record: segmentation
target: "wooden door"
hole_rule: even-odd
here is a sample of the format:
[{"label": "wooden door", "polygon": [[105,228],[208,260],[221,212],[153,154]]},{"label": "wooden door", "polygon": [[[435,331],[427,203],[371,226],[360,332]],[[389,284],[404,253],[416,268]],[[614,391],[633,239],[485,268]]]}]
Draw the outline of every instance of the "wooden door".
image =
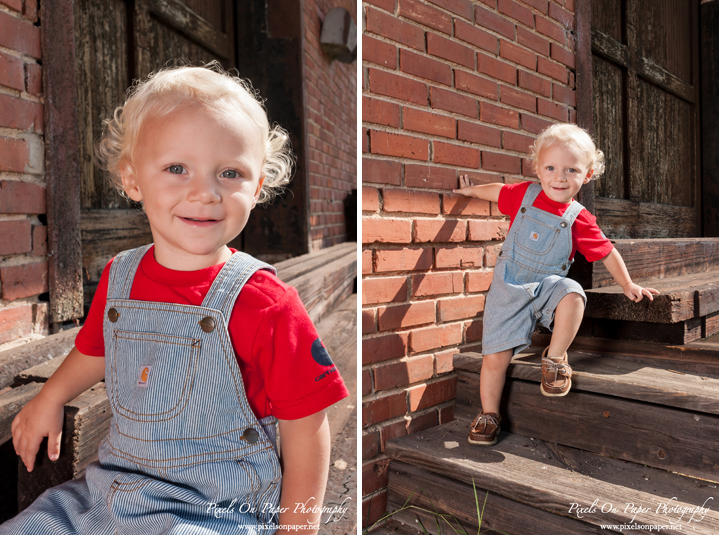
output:
[{"label": "wooden door", "polygon": [[609,238],[660,238],[700,236],[701,189],[699,147],[699,0],[591,0],[591,41],[593,132],[598,145],[606,154],[606,173],[594,185],[594,209],[601,227]]},{"label": "wooden door", "polygon": [[124,199],[115,191],[105,173],[92,165],[93,141],[100,135],[103,119],[110,117],[117,106],[123,103],[126,91],[134,79],[138,79],[176,59],[207,62],[217,58],[225,68],[234,67],[234,21],[232,3],[228,0],[77,0],[74,5],[79,113],[81,184],[81,225],[84,307],[89,306],[104,266],[117,252],[149,243],[152,239],[146,218],[139,207]]}]

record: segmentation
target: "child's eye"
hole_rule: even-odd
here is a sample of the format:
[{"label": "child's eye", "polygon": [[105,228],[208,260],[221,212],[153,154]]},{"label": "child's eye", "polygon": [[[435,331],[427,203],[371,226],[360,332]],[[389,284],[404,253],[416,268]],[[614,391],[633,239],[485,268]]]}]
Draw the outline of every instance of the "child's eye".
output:
[{"label": "child's eye", "polygon": [[171,165],[168,169],[169,172],[175,174],[182,174],[184,171],[184,167],[180,165]]},{"label": "child's eye", "polygon": [[575,173],[577,172],[576,169],[572,168],[571,167],[568,171],[571,173]]},{"label": "child's eye", "polygon": [[221,176],[225,178],[237,178],[240,176],[238,172],[234,170],[226,170],[221,173]]},{"label": "child's eye", "polygon": [[547,166],[546,169],[550,171],[553,171],[554,169],[554,167],[552,166]]}]

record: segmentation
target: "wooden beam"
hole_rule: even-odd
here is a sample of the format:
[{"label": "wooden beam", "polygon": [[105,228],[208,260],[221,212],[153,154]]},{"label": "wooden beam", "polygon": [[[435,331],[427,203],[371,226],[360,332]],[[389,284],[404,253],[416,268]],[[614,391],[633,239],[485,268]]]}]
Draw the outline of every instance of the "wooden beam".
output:
[{"label": "wooden beam", "polygon": [[[596,204],[598,224],[606,234],[616,238],[638,239],[643,238],[683,238],[696,236],[696,225],[695,208],[691,207],[645,203],[630,200],[612,199],[599,197],[595,200]],[[634,174],[631,179],[636,182]]]}]

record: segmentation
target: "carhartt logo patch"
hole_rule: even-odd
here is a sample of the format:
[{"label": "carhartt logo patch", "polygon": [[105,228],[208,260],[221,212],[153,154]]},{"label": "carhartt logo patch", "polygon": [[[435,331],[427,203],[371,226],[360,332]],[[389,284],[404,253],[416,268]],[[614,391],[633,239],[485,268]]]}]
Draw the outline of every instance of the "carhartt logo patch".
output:
[{"label": "carhartt logo patch", "polygon": [[145,366],[143,367],[142,367],[138,382],[138,387],[148,388],[148,382],[149,374],[151,370],[151,366]]},{"label": "carhartt logo patch", "polygon": [[539,233],[535,231],[532,231],[530,234],[530,239],[533,241],[538,241],[539,235]]}]

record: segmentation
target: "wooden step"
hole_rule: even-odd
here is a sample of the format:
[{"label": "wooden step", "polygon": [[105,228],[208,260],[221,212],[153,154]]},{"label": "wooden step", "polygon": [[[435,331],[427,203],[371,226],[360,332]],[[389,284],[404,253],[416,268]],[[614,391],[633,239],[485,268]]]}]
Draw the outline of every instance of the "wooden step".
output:
[{"label": "wooden step", "polygon": [[[667,369],[634,364],[629,360],[603,355],[569,352],[569,361],[573,367],[572,389],[565,397],[546,397],[541,394],[539,384],[541,379],[540,348],[531,348],[527,352],[514,356],[508,372],[509,380],[504,388],[501,409],[504,428],[511,432],[585,450],[713,481],[719,481],[719,452],[714,445],[719,432],[719,382],[716,378],[673,373]],[[482,410],[479,398],[481,354],[464,354],[454,358],[457,377],[457,402],[468,406],[475,415]]]},{"label": "wooden step", "polygon": [[[466,411],[459,410],[456,421],[418,433],[389,441],[385,451],[391,458],[430,473],[464,483],[466,488],[474,483],[478,488],[503,497],[563,517],[572,518],[594,526],[631,524],[650,525],[667,525],[671,522],[682,524],[682,530],[701,535],[719,533],[719,513],[715,510],[719,497],[717,485],[666,471],[597,455],[572,448],[505,432],[500,437],[500,441],[494,447],[477,447],[466,442],[470,420],[466,418]],[[415,475],[413,484],[415,489],[424,488],[433,500],[456,498],[441,487],[436,488]],[[535,531],[526,527],[511,532],[506,525],[497,528],[509,534],[546,533],[600,533],[598,531]],[[462,509],[462,516],[470,517],[477,512],[470,500],[471,510]],[[698,512],[690,519],[691,513],[674,512],[684,507]],[[643,507],[642,512],[635,514],[631,507]],[[649,533],[648,529],[639,529],[631,533]],[[390,471],[390,494],[393,483]],[[459,511],[442,511],[457,515]],[[699,519],[698,507],[704,516]],[[662,507],[674,509],[667,513]],[[588,509],[583,514],[577,508]]]},{"label": "wooden step", "polygon": [[370,531],[375,535],[419,535],[424,532],[418,530],[398,521],[390,521],[385,524],[377,527]]}]

